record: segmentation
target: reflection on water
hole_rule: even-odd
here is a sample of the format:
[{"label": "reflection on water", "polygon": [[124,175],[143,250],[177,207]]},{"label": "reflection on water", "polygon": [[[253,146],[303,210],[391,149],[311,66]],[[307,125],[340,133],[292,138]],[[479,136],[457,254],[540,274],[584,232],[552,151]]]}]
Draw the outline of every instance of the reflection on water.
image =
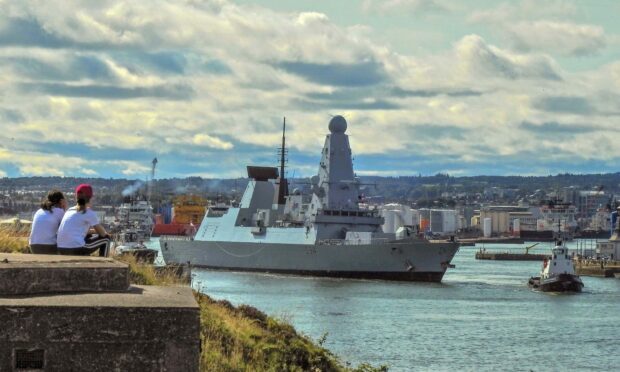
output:
[{"label": "reflection on water", "polygon": [[[388,364],[393,371],[422,370],[612,370],[617,368],[617,362],[620,328],[620,280],[584,277],[584,293],[573,295],[556,295],[531,291],[526,284],[529,277],[538,274],[540,262],[498,261],[480,261],[473,258],[478,247],[462,247],[453,262],[457,267],[448,271],[442,283],[405,283],[362,280],[314,278],[265,274],[195,270],[193,286],[218,299],[226,299],[235,304],[247,303],[273,315],[289,319],[297,329],[315,339],[328,332],[326,346],[347,361],[358,363]],[[487,250],[523,250],[526,245],[484,245]],[[531,253],[547,253],[551,247],[550,243],[540,243]]]}]

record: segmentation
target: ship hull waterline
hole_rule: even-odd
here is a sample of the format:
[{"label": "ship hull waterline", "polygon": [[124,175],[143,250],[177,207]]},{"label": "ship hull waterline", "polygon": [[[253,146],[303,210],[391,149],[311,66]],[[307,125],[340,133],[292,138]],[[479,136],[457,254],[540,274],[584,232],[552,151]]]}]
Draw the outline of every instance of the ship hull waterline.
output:
[{"label": "ship hull waterline", "polygon": [[322,277],[389,280],[402,281],[440,282],[448,267],[454,267],[450,263],[459,248],[458,243],[431,243],[424,241],[416,241],[361,245],[329,245],[283,244],[183,240],[163,237],[160,239],[161,251],[166,264],[189,264],[193,267],[217,270],[257,272]]},{"label": "ship hull waterline", "polygon": [[528,281],[528,285],[530,288],[544,292],[581,292],[584,286],[581,280],[578,276],[570,274],[561,274],[556,277],[544,280],[539,277],[533,277]]}]

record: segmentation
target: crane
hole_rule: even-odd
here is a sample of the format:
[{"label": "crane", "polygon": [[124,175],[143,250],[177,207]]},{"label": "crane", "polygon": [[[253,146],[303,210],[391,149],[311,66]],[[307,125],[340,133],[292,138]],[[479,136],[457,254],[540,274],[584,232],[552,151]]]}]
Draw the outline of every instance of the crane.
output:
[{"label": "crane", "polygon": [[535,247],[539,244],[539,243],[539,242],[532,245],[528,246],[524,249],[526,249],[526,254],[529,254],[529,250]]}]

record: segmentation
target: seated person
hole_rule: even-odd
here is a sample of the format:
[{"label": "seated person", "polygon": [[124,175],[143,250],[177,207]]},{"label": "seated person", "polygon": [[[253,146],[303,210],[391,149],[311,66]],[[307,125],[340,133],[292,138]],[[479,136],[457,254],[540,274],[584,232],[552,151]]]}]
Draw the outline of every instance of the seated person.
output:
[{"label": "seated person", "polygon": [[[110,239],[105,229],[99,222],[98,216],[91,208],[91,200],[93,196],[93,190],[91,186],[87,184],[81,184],[76,189],[76,193],[77,205],[68,209],[65,213],[59,227],[57,241],[58,253],[62,255],[89,255],[98,250],[101,257],[107,257],[110,243]],[[88,234],[91,228],[95,230],[98,236]]]},{"label": "seated person", "polygon": [[57,254],[57,232],[67,206],[63,193],[57,190],[51,190],[47,195],[46,199],[42,202],[39,210],[34,215],[29,241],[30,249],[31,253],[36,254]]}]

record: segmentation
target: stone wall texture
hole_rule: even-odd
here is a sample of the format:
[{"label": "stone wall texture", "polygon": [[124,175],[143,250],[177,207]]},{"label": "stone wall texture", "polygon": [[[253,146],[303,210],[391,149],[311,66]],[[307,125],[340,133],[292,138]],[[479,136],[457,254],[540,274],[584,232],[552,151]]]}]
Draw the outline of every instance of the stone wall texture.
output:
[{"label": "stone wall texture", "polygon": [[198,371],[200,349],[199,338],[199,313],[197,308],[110,307],[14,306],[0,306],[0,371],[15,371],[15,350],[26,349],[40,349],[44,351],[43,370],[50,371]]}]

